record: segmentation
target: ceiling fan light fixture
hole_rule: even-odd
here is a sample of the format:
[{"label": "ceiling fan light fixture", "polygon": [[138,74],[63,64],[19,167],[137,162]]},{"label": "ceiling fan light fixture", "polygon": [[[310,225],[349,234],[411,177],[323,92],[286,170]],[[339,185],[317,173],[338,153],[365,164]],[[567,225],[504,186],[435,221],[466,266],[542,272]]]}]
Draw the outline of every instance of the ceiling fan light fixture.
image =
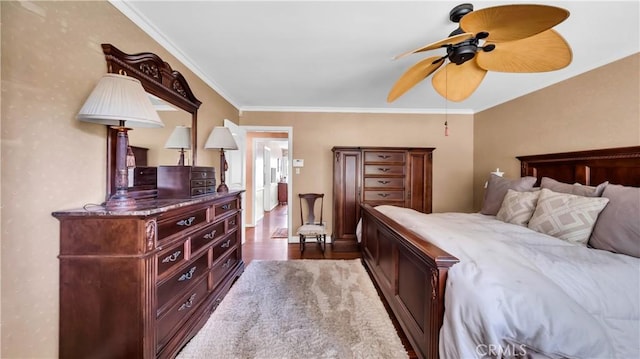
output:
[{"label": "ceiling fan light fixture", "polygon": [[[400,77],[389,94],[387,101],[392,102],[411,88],[431,74],[433,87],[440,95],[451,101],[461,101],[469,97],[480,84],[488,71],[511,72],[542,72],[558,70],[569,65],[573,56],[569,44],[552,28],[566,19],[570,15],[567,10],[555,6],[515,4],[491,7],[474,11],[473,5],[466,3],[454,7],[449,14],[450,21],[460,23],[458,28],[447,38],[399,55],[395,59],[419,52],[446,48],[446,55],[433,57],[418,62]],[[450,63],[439,69],[447,58]]]}]

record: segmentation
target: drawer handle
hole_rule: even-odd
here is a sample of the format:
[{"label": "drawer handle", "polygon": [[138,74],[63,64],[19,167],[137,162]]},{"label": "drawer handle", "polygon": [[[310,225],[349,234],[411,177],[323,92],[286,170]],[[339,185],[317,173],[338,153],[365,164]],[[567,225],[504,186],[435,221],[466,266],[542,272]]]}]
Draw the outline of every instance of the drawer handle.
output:
[{"label": "drawer handle", "polygon": [[378,193],[378,196],[385,198],[389,196],[389,194],[387,193]]},{"label": "drawer handle", "polygon": [[387,159],[391,157],[390,155],[378,155],[379,158],[383,159]]},{"label": "drawer handle", "polygon": [[229,223],[230,226],[235,226],[236,224],[235,218],[234,220],[230,220]]},{"label": "drawer handle", "polygon": [[196,269],[196,265],[189,270],[189,271],[184,273],[178,280],[179,281],[183,281],[192,279],[194,273]]},{"label": "drawer handle", "polygon": [[196,293],[192,294],[190,298],[179,307],[178,311],[183,311],[181,310],[189,309],[193,304],[194,299],[195,301]]},{"label": "drawer handle", "polygon": [[192,225],[195,220],[195,217],[192,216],[187,219],[184,219],[177,222],[176,224],[180,226],[188,226]]},{"label": "drawer handle", "polygon": [[231,240],[229,238],[226,242],[221,245],[221,248],[228,248],[230,245]]},{"label": "drawer handle", "polygon": [[222,268],[229,268],[232,262],[232,259],[230,258],[225,261],[225,262],[222,266]]},{"label": "drawer handle", "polygon": [[387,184],[391,182],[392,181],[384,180],[379,180],[378,182],[381,184]]},{"label": "drawer handle", "polygon": [[231,204],[225,204],[221,206],[221,209],[224,210],[229,210],[231,208]]},{"label": "drawer handle", "polygon": [[167,263],[176,261],[180,255],[181,253],[181,251],[177,251],[172,254],[166,257],[162,260],[163,263]]},{"label": "drawer handle", "polygon": [[210,239],[209,240],[214,238],[216,233],[216,230],[212,230],[211,232],[204,235],[205,240],[206,239]]},{"label": "drawer handle", "polygon": [[379,170],[386,173],[386,172],[390,171],[390,168],[378,168],[378,170]]}]

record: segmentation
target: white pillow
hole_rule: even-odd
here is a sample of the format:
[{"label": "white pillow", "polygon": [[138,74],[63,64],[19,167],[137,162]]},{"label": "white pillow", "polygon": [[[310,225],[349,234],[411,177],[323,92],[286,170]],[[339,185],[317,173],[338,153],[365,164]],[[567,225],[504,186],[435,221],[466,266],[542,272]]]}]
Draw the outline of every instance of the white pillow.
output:
[{"label": "white pillow", "polygon": [[509,189],[505,196],[499,211],[498,212],[496,218],[502,221],[526,227],[535,210],[540,191],[535,191],[521,192]]},{"label": "white pillow", "polygon": [[528,228],[574,243],[586,246],[594,226],[599,214],[610,200],[603,197],[586,197],[577,195],[554,192],[542,187],[535,211],[528,224]]}]

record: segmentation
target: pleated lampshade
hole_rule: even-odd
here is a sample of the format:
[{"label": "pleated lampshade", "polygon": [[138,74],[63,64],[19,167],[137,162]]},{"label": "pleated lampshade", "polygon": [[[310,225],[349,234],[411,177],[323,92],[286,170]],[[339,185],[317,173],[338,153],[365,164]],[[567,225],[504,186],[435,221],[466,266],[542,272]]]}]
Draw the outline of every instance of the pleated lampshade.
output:
[{"label": "pleated lampshade", "polygon": [[184,126],[177,126],[173,131],[168,139],[165,144],[164,147],[168,149],[190,149],[191,143],[191,128]]},{"label": "pleated lampshade", "polygon": [[125,125],[129,127],[137,127],[156,128],[164,126],[139,80],[127,76],[116,74],[105,74],[99,81],[78,113],[77,119],[82,121],[117,126],[121,121],[125,121]]}]

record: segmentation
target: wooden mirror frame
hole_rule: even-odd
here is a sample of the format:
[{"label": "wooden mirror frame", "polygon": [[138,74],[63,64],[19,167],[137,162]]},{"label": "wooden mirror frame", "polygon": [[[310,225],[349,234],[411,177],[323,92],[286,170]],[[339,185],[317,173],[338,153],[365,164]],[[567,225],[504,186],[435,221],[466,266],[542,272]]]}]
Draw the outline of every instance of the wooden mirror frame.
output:
[{"label": "wooden mirror frame", "polygon": [[[196,166],[197,150],[197,111],[202,103],[193,94],[187,82],[180,72],[174,70],[156,54],[150,53],[126,54],[110,44],[101,44],[107,64],[107,73],[125,74],[140,81],[145,91],[177,107],[186,111],[192,115],[191,133],[192,151],[192,164]],[[107,200],[115,190],[114,175],[116,171],[115,161],[116,157],[116,132],[111,127],[107,127]]]}]

